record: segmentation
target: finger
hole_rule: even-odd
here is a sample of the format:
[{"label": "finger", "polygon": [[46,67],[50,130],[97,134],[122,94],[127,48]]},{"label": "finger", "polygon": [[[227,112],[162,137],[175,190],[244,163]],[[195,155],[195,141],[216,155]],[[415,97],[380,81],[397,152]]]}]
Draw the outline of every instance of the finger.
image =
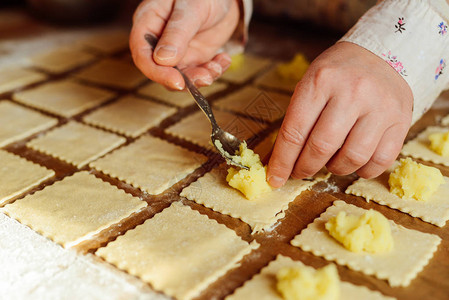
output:
[{"label": "finger", "polygon": [[292,177],[300,179],[312,176],[320,170],[338,150],[343,144],[349,132],[356,122],[358,114],[358,109],[352,110],[347,108],[346,102],[341,101],[331,100],[327,104],[308,138],[306,143],[295,165],[292,173]]},{"label": "finger", "polygon": [[408,124],[404,123],[400,123],[393,126],[387,129],[383,135],[374,153],[368,163],[355,172],[360,176],[364,178],[371,178],[376,177],[383,173],[385,170],[391,166],[397,157],[400,152],[406,136],[408,132],[409,128]]},{"label": "finger", "polygon": [[305,78],[298,84],[287,111],[275,143],[271,157],[268,164],[267,179],[270,185],[277,188],[283,185],[289,177],[296,161],[306,141],[308,136],[326,103],[326,98],[318,89],[314,89],[310,79]]},{"label": "finger", "polygon": [[327,165],[328,170],[334,174],[339,175],[347,175],[354,172],[366,164],[370,160],[386,129],[378,115],[371,114],[358,119],[356,123],[350,132],[343,146],[331,159]]},{"label": "finger", "polygon": [[175,1],[175,3],[169,19],[157,44],[153,57],[156,63],[166,66],[176,66],[184,56],[191,40],[196,35],[200,28],[202,21],[195,8],[186,9],[186,5],[185,1]]},{"label": "finger", "polygon": [[212,60],[199,66],[186,67],[182,70],[189,79],[198,87],[211,85],[215,79],[216,79],[229,67],[230,61],[229,55],[223,53],[218,55]]}]

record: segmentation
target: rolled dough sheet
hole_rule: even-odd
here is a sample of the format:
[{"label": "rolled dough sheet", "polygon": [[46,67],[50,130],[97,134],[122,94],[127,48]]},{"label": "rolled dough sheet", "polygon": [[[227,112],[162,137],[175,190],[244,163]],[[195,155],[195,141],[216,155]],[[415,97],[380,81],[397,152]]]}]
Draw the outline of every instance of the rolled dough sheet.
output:
[{"label": "rolled dough sheet", "polygon": [[293,92],[298,82],[299,81],[293,80],[286,80],[279,76],[277,72],[277,66],[275,66],[269,70],[257,78],[256,77],[255,83],[256,85],[261,87],[282,90],[288,92]]},{"label": "rolled dough sheet", "polygon": [[38,185],[49,178],[53,177],[55,174],[53,170],[49,170],[39,165],[33,163],[25,159],[2,150],[0,150],[0,160],[1,164],[0,169],[0,205],[3,205],[18,196]]},{"label": "rolled dough sheet", "polygon": [[59,120],[44,115],[8,101],[0,101],[0,147],[12,143],[49,128],[57,124]]},{"label": "rolled dough sheet", "polygon": [[319,172],[316,176],[313,181],[289,179],[283,187],[261,196],[255,200],[247,200],[241,192],[229,186],[226,179],[228,165],[223,164],[197,180],[184,189],[180,195],[214,210],[215,211],[240,219],[250,225],[254,232],[258,232],[267,229],[280,219],[284,217],[289,204],[300,194],[304,191],[312,187],[316,182],[324,180],[328,178],[329,174],[324,171]]},{"label": "rolled dough sheet", "polygon": [[64,47],[56,49],[42,53],[30,58],[30,66],[36,67],[45,71],[58,74],[66,72],[83,65],[94,60],[95,56],[80,49]]},{"label": "rolled dough sheet", "polygon": [[251,86],[246,86],[226,96],[214,103],[214,107],[244,114],[254,118],[256,118],[271,122],[281,118],[285,115],[286,110],[290,101],[290,97],[283,94],[272,92],[267,92]]},{"label": "rolled dough sheet", "polygon": [[76,73],[75,76],[80,79],[90,82],[110,87],[130,90],[135,88],[148,79],[132,64],[116,59],[104,59]]},{"label": "rolled dough sheet", "polygon": [[46,75],[34,71],[21,68],[4,68],[0,70],[0,93],[11,91],[35,83],[45,80],[47,77]]},{"label": "rolled dough sheet", "polygon": [[107,129],[132,137],[137,137],[152,127],[158,125],[163,119],[176,112],[176,109],[160,104],[149,101],[133,96],[125,96],[117,101],[99,109],[84,117],[83,120],[87,123]]},{"label": "rolled dough sheet", "polygon": [[[188,91],[171,91],[167,89],[163,86],[157,83],[151,82],[144,86],[138,90],[139,94],[149,97],[180,107],[185,107],[195,103],[193,98]],[[206,87],[199,88],[199,91],[206,97],[222,91],[226,89],[228,85],[225,83],[219,82],[215,82],[211,85]]]},{"label": "rolled dough sheet", "polygon": [[63,80],[49,83],[24,91],[13,94],[13,99],[18,102],[64,117],[70,117],[80,113],[86,110],[94,107],[110,99],[114,96],[114,93],[101,89],[87,86],[76,82],[72,80]]},{"label": "rolled dough sheet", "polygon": [[229,82],[236,83],[240,84],[245,82],[270,65],[271,63],[269,59],[263,58],[248,54],[244,54],[244,58],[243,63],[239,68],[235,69],[229,69],[221,76],[221,80],[222,79]]},{"label": "rolled dough sheet", "polygon": [[[274,261],[270,262],[270,264],[261,270],[261,272],[248,281],[241,287],[236,290],[233,294],[225,298],[225,300],[247,300],[251,299],[264,300],[282,300],[283,298],[276,289],[276,274],[283,268],[299,268],[305,266],[302,262],[293,260],[290,258],[279,254]],[[340,294],[339,299],[346,300],[393,300],[394,298],[385,296],[376,291],[369,290],[368,288],[361,286],[357,286],[348,282],[340,281]],[[312,267],[305,267],[312,269]]]},{"label": "rolled dough sheet", "polygon": [[412,198],[401,198],[394,194],[390,193],[390,190],[388,182],[389,177],[395,166],[395,165],[376,178],[370,179],[366,179],[360,178],[347,188],[346,193],[364,197],[368,202],[372,200],[380,204],[385,205],[409,214],[414,217],[417,217],[425,221],[441,227],[445,226],[446,221],[449,219],[449,178],[444,176],[445,184],[439,186],[439,188],[428,201],[419,201]]},{"label": "rolled dough sheet", "polygon": [[3,210],[6,214],[61,245],[68,248],[92,237],[96,234],[125,218],[142,208],[147,206],[146,202],[140,200],[84,171],[66,178],[33,194],[5,206]]},{"label": "rolled dough sheet", "polygon": [[[167,133],[183,138],[206,148],[212,149],[213,147],[210,140],[211,130],[211,126],[208,120],[202,111],[199,111],[195,113],[181,120],[181,121],[166,129]],[[256,135],[259,132],[267,126],[266,124],[259,123],[243,117],[237,116],[227,112],[214,110],[214,114],[218,123],[222,129],[231,133],[242,140],[245,140]]]},{"label": "rolled dough sheet", "polygon": [[128,49],[129,45],[129,33],[125,31],[121,30],[113,30],[115,31],[104,32],[100,34],[96,34],[80,41],[79,44],[87,49],[104,54],[112,54]]},{"label": "rolled dough sheet", "polygon": [[211,283],[231,269],[238,266],[241,258],[259,246],[255,241],[250,244],[242,239],[232,230],[180,203],[175,202],[168,208],[134,229],[130,230],[103,248],[98,249],[96,253],[107,261],[151,284],[154,288],[180,300],[191,299],[195,297]]},{"label": "rolled dough sheet", "polygon": [[117,178],[145,191],[151,194],[159,194],[176,183],[184,178],[207,161],[207,157],[187,150],[183,148],[154,137],[148,136],[143,136],[139,139],[131,144],[121,148],[106,156],[90,164],[90,166],[104,173]]},{"label": "rolled dough sheet", "polygon": [[27,227],[3,214],[0,214],[0,264],[2,268],[0,275],[0,284],[3,296],[9,299],[31,299],[35,300],[62,299],[93,299],[98,300],[102,299],[117,300],[129,299],[154,300],[169,300],[168,297],[153,292],[137,279],[132,276],[120,271],[101,261],[91,254],[81,256],[74,251],[69,251],[65,249]]},{"label": "rolled dough sheet", "polygon": [[62,126],[48,132],[44,135],[30,141],[27,146],[33,149],[65,161],[78,167],[81,167],[85,165],[115,148],[126,142],[125,138],[117,136],[113,134],[72,121]]},{"label": "rolled dough sheet", "polygon": [[406,143],[403,147],[401,154],[406,156],[410,156],[416,159],[420,159],[424,161],[428,161],[433,163],[442,165],[449,166],[449,157],[444,157],[438,154],[429,148],[430,142],[428,136],[433,133],[445,132],[449,131],[449,128],[433,126],[428,127],[415,138]]},{"label": "rolled dough sheet", "polygon": [[336,216],[340,211],[344,211],[348,214],[357,215],[362,215],[366,210],[350,204],[347,204],[343,201],[335,201],[333,206],[329,207],[326,211],[291,241],[291,244],[300,248],[305,251],[311,252],[315,255],[323,257],[327,260],[332,261],[336,261],[339,265],[344,265],[353,270],[362,272],[367,275],[372,275],[380,279],[387,280],[392,287],[402,286],[403,287],[407,286],[427,264],[432,257],[438,246],[441,240],[438,236],[408,229],[390,221],[394,244],[394,248],[390,253],[376,255],[372,254],[355,253],[348,250],[329,235],[324,225],[329,219]]}]

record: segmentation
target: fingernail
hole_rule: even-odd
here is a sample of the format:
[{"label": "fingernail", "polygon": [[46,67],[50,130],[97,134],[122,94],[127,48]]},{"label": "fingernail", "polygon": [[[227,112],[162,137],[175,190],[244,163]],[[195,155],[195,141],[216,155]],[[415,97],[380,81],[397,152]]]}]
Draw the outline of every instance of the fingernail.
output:
[{"label": "fingernail", "polygon": [[163,60],[171,59],[175,57],[177,53],[177,48],[173,46],[169,45],[165,45],[161,46],[158,46],[156,50],[155,54],[158,59]]},{"label": "fingernail", "polygon": [[183,87],[181,83],[180,82],[176,82],[174,85],[175,89],[179,90],[183,90]]},{"label": "fingernail", "polygon": [[213,83],[213,79],[211,77],[207,76],[207,77],[198,78],[194,79],[194,84],[197,85],[206,85],[208,86],[212,84]]},{"label": "fingernail", "polygon": [[276,176],[269,176],[268,179],[269,184],[273,187],[278,188],[284,185],[285,181],[283,178]]}]

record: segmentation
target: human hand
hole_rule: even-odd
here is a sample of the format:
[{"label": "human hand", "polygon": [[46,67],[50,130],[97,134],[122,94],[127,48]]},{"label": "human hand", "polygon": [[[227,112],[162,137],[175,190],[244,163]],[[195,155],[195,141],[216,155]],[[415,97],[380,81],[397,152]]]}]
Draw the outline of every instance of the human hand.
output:
[{"label": "human hand", "polygon": [[313,61],[303,78],[297,85],[280,130],[268,166],[267,179],[272,187],[281,187],[290,175],[295,178],[305,178],[313,175],[325,166],[335,175],[345,175],[355,172],[361,177],[369,178],[378,176],[393,163],[400,151],[412,121],[413,94],[405,80],[387,63],[367,50],[355,44],[347,42],[340,42],[328,49]]},{"label": "human hand", "polygon": [[[141,3],[134,14],[133,26],[130,36],[130,47],[135,64],[146,76],[152,80],[160,83],[171,89],[182,90],[185,84],[181,74],[172,67],[177,66],[198,86],[209,85],[229,67],[231,60],[228,54],[222,53],[217,55],[217,51],[228,41],[237,26],[239,18],[239,8],[236,0],[146,0]],[[160,38],[154,53],[144,38],[145,34],[153,34]]]}]

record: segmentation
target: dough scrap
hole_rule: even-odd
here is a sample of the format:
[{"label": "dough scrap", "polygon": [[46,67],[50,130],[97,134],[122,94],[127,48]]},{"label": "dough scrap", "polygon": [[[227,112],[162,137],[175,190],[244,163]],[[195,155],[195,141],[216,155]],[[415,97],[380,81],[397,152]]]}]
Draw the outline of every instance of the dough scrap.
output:
[{"label": "dough scrap", "polygon": [[56,128],[37,138],[27,143],[27,146],[33,149],[54,157],[61,159],[78,167],[82,167],[92,161],[108,152],[126,142],[125,138],[76,122],[72,121],[60,127]]},{"label": "dough scrap", "polygon": [[[166,129],[167,133],[174,135],[209,149],[213,148],[210,137],[211,133],[211,126],[208,120],[202,111],[198,111]],[[222,129],[229,132],[242,140],[245,140],[255,135],[267,126],[266,124],[259,123],[246,118],[234,115],[227,112],[219,111],[214,111],[215,118]]]},{"label": "dough scrap", "polygon": [[0,101],[0,147],[7,145],[49,128],[57,124],[58,120],[39,113],[8,101]]},{"label": "dough scrap", "polygon": [[387,280],[391,287],[395,287],[400,286],[404,287],[409,285],[410,283],[431,259],[441,241],[438,236],[417,231],[405,228],[391,221],[391,228],[394,241],[394,249],[389,253],[378,255],[374,255],[354,253],[346,249],[329,235],[324,225],[330,218],[334,217],[341,211],[346,211],[347,214],[362,215],[366,210],[350,204],[347,204],[343,201],[338,200],[319,217],[291,241],[292,245],[300,248],[305,251],[311,252],[315,255],[323,257],[329,261],[336,261],[339,265],[344,265],[353,270],[362,272],[367,275],[372,275],[380,279]]},{"label": "dough scrap", "polygon": [[449,166],[449,157],[444,157],[436,153],[429,148],[430,142],[428,138],[429,134],[436,133],[445,132],[449,130],[448,128],[439,127],[435,126],[428,127],[415,138],[406,143],[403,147],[401,154],[406,156],[410,156],[416,159],[420,159],[424,161],[428,161],[433,163],[442,165]]},{"label": "dough scrap", "polygon": [[6,214],[45,236],[67,248],[71,247],[83,241],[91,238],[96,234],[125,218],[142,208],[147,206],[147,203],[138,199],[84,171],[65,178],[33,194],[5,206],[3,210]]},{"label": "dough scrap", "polygon": [[128,90],[132,90],[148,79],[132,64],[121,60],[113,59],[109,59],[104,59],[76,73],[75,76],[80,79],[90,82],[114,88],[118,88]]},{"label": "dough scrap", "polygon": [[47,76],[41,73],[34,71],[21,68],[4,68],[0,70],[0,93],[2,93],[15,90],[16,89],[24,87],[28,85],[42,81],[48,78]]},{"label": "dough scrap", "polygon": [[[163,86],[157,83],[151,82],[139,89],[138,92],[140,94],[149,97],[180,107],[185,107],[195,103],[194,99],[188,91],[171,91],[167,89]],[[209,96],[224,90],[229,86],[225,83],[219,82],[214,82],[212,85],[204,87],[199,88],[199,90],[205,97],[209,97]]]},{"label": "dough scrap", "polygon": [[277,69],[277,65],[266,72],[257,78],[256,77],[255,83],[257,86],[285,91],[290,93],[294,91],[298,82],[295,80],[287,80],[282,78],[278,73]]},{"label": "dough scrap", "polygon": [[346,189],[346,194],[351,194],[363,197],[368,201],[372,200],[378,203],[409,214],[414,217],[418,217],[424,221],[441,227],[445,226],[446,221],[449,220],[449,178],[444,176],[445,184],[441,185],[435,193],[426,201],[421,201],[411,198],[401,198],[390,192],[388,181],[390,175],[397,163],[376,178],[370,179],[365,179],[361,178],[356,181]]},{"label": "dough scrap", "polygon": [[272,191],[263,195],[258,198],[251,201],[247,199],[241,192],[230,187],[226,181],[227,169],[227,165],[224,164],[214,169],[185,188],[183,190],[180,195],[214,210],[215,211],[240,219],[250,225],[254,232],[258,232],[267,229],[280,219],[284,217],[289,204],[300,194],[305,190],[309,189],[317,182],[327,179],[330,174],[322,170],[316,175],[313,181],[289,179],[283,187]]},{"label": "dough scrap", "polygon": [[54,50],[39,54],[30,58],[30,62],[31,66],[41,69],[48,72],[57,74],[66,72],[83,65],[94,60],[95,56],[80,49],[64,47],[65,48],[54,49]]},{"label": "dough scrap", "polygon": [[113,30],[115,31],[105,32],[100,34],[96,34],[85,39],[80,41],[80,45],[88,49],[104,54],[112,54],[128,49],[129,45],[129,33],[125,31],[121,30]]},{"label": "dough scrap", "polygon": [[18,156],[2,150],[0,150],[0,160],[1,164],[0,169],[0,205],[2,206],[25,192],[37,186],[44,181],[54,176],[55,172]]},{"label": "dough scrap", "polygon": [[243,257],[259,246],[255,241],[251,243],[244,241],[232,230],[176,201],[168,208],[134,229],[130,230],[103,248],[98,249],[96,253],[107,261],[151,284],[154,288],[180,300],[191,299],[195,297],[211,283],[231,269],[237,267]]},{"label": "dough scrap", "polygon": [[121,148],[106,156],[90,164],[90,166],[104,173],[117,178],[145,191],[151,194],[159,194],[176,183],[184,178],[207,161],[207,157],[193,152],[155,137],[147,136],[143,136],[131,144]]},{"label": "dough scrap", "polygon": [[288,105],[290,101],[290,97],[284,94],[263,91],[257,88],[250,86],[246,86],[224,97],[213,104],[217,108],[239,113],[267,121],[272,122],[283,117],[284,116]]},{"label": "dough scrap", "polygon": [[[225,298],[225,300],[245,300],[249,299],[268,300],[282,300],[282,296],[276,291],[276,274],[283,268],[297,268],[305,266],[302,262],[293,260],[290,258],[279,254],[274,261],[271,261],[268,266],[264,267],[259,274],[256,275],[242,286],[235,290],[233,294]],[[358,286],[348,282],[340,281],[340,299],[345,300],[392,300],[396,298],[384,296],[379,292],[371,290],[363,286]],[[306,266],[308,269],[313,267]]]},{"label": "dough scrap", "polygon": [[244,54],[243,64],[239,68],[233,69],[229,69],[225,72],[223,74],[220,78],[223,80],[234,83],[241,84],[245,82],[250,79],[258,73],[263,70],[271,64],[271,61],[268,59],[248,54]]},{"label": "dough scrap", "polygon": [[86,116],[82,119],[87,123],[107,129],[132,137],[137,137],[152,127],[159,124],[163,119],[176,112],[176,109],[160,104],[149,101],[133,96],[126,96],[113,103],[101,108]]},{"label": "dough scrap", "polygon": [[84,85],[71,80],[63,80],[49,83],[24,91],[13,94],[13,99],[18,102],[64,117],[71,117],[86,110],[94,107],[110,99],[114,96],[114,93],[105,90]]}]

